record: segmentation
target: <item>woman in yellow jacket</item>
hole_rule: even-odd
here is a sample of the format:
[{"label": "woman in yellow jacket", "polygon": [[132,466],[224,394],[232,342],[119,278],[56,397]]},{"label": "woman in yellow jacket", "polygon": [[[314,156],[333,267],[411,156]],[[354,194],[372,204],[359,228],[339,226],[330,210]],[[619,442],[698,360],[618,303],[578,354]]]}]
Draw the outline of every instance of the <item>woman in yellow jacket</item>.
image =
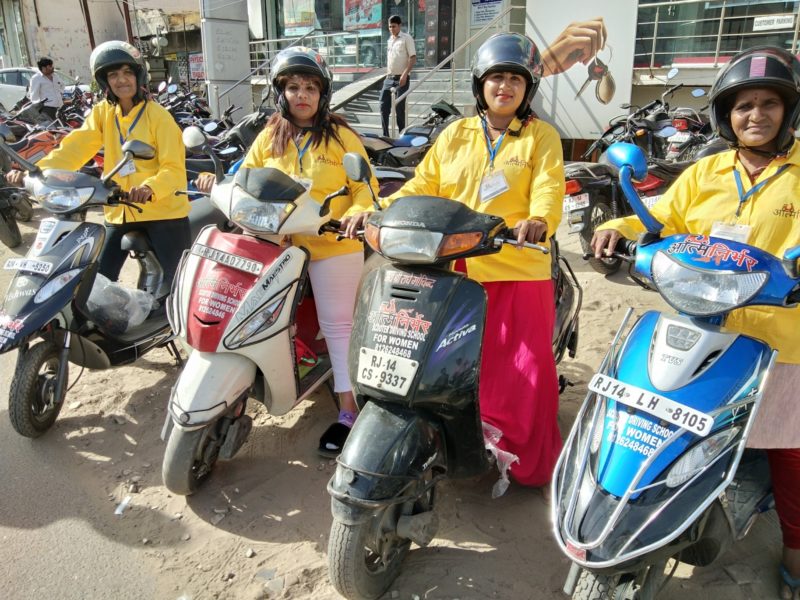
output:
[{"label": "woman in yellow jacket", "polygon": [[[110,169],[122,159],[122,143],[135,138],[154,147],[157,155],[151,160],[135,160],[128,163],[113,178],[129,196],[129,202],[140,204],[141,212],[126,206],[108,207],[104,209],[106,237],[99,261],[99,272],[114,282],[117,278],[127,255],[119,247],[123,235],[132,230],[140,230],[146,233],[164,272],[164,280],[168,289],[183,251],[190,246],[189,202],[186,196],[177,196],[176,192],[186,186],[185,149],[181,137],[181,131],[168,111],[145,97],[147,75],[138,50],[127,42],[109,41],[97,46],[90,56],[90,68],[100,88],[105,94],[105,100],[95,105],[83,125],[64,138],[59,147],[38,163],[39,168],[78,170],[103,147],[105,154],[105,168]],[[21,184],[24,174],[13,170],[6,178],[12,184]]]},{"label": "woman in yellow jacket", "polygon": [[[539,242],[552,236],[560,223],[565,183],[561,142],[556,129],[534,117],[530,106],[542,74],[542,61],[533,40],[520,34],[503,33],[492,36],[477,51],[472,66],[472,85],[479,115],[457,121],[443,131],[416,170],[415,177],[392,196],[433,195],[458,201],[477,211],[500,216],[514,229],[519,241]],[[555,314],[550,257],[532,249],[515,249],[505,246],[498,254],[467,259],[465,265],[457,265],[482,284],[489,295],[480,376],[479,399],[482,420],[500,430],[499,450],[507,452],[512,477],[522,485],[543,486],[549,482],[562,444],[557,422],[558,384],[552,346]]]},{"label": "woman in yellow jacket", "polygon": [[[355,223],[351,215],[372,210],[372,193],[367,185],[347,179],[342,162],[345,152],[357,152],[367,158],[366,152],[358,136],[340,116],[330,113],[329,104],[332,92],[332,77],[324,59],[313,50],[302,47],[292,47],[278,53],[271,63],[271,82],[278,111],[270,119],[251,147],[242,165],[249,168],[268,167],[277,168],[310,187],[310,195],[320,202],[329,194],[347,185],[350,193],[335,199],[330,206],[332,218],[341,220],[350,238],[355,236]],[[326,341],[334,376],[334,390],[338,393],[340,408],[338,420],[325,431],[320,440],[318,452],[326,456],[338,455],[356,418],[357,410],[347,369],[348,350],[357,289],[363,266],[363,246],[352,238],[338,241],[333,233],[320,236],[292,236],[292,244],[306,248],[310,253],[309,276],[314,294],[320,328]],[[199,190],[208,192],[212,180],[207,176],[201,176],[196,184]],[[377,182],[373,176],[371,186],[377,196]]]},{"label": "woman in yellow jacket", "polygon": [[[732,146],[730,151],[702,159],[685,171],[650,211],[664,225],[663,234],[690,233],[722,237],[750,244],[781,257],[786,249],[800,244],[800,143],[794,140],[794,131],[800,123],[800,63],[793,55],[776,47],[757,47],[736,55],[719,74],[709,95],[712,122],[721,137]],[[779,352],[777,365],[772,373],[748,441],[748,446],[767,449],[777,511],[783,532],[782,597],[791,600],[800,599],[800,409],[797,402],[800,385],[800,308],[749,307],[732,312],[725,323],[727,327],[766,341]],[[599,228],[591,242],[597,258],[612,250],[621,236],[633,240],[645,229],[635,216],[608,222]]]}]

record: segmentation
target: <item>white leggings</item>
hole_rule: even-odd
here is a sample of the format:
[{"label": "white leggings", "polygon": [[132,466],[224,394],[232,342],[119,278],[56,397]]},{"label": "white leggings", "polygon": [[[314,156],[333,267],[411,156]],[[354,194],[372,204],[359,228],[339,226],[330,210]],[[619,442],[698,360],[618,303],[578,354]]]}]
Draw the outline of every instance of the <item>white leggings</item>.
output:
[{"label": "white leggings", "polygon": [[325,339],[332,365],[335,393],[352,391],[347,365],[349,344],[353,323],[353,315],[359,281],[362,274],[364,260],[362,251],[309,262],[308,271],[314,297],[320,329]]}]

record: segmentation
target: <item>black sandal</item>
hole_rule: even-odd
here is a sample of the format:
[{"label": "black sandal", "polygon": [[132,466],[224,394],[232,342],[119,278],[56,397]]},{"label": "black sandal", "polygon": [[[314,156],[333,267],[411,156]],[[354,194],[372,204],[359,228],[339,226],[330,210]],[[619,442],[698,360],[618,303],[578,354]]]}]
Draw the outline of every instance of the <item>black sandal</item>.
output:
[{"label": "black sandal", "polygon": [[324,457],[331,458],[335,458],[339,455],[350,432],[350,427],[338,422],[331,425],[323,434],[320,439],[318,450],[318,454]]}]

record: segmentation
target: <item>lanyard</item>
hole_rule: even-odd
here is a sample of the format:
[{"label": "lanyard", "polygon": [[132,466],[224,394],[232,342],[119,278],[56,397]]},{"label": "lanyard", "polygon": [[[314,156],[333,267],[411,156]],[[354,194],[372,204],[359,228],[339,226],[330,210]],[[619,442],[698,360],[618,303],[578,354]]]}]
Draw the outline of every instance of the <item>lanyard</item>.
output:
[{"label": "lanyard", "polygon": [[146,105],[144,103],[142,107],[129,128],[128,127],[127,137],[123,138],[119,121],[115,114],[115,123],[118,131],[119,137],[120,145],[123,145],[131,133],[141,117],[145,109]]},{"label": "lanyard", "polygon": [[743,187],[741,176],[738,169],[734,168],[733,172],[737,187],[739,198],[739,202],[736,213],[736,217],[739,217],[744,203],[752,196],[759,191],[786,169],[789,165],[787,164],[782,166],[772,175],[768,178],[760,182],[745,193]]},{"label": "lanyard", "polygon": [[506,131],[504,131],[498,138],[493,146],[490,139],[487,126],[485,119],[483,119],[482,124],[489,154],[490,162],[490,170],[494,170],[494,160],[504,138]]},{"label": "lanyard", "polygon": [[296,139],[293,140],[298,152],[298,161],[299,169],[300,173],[303,173],[302,160],[303,157],[306,152],[307,151],[312,140],[312,136],[313,135],[309,134],[305,144],[301,149],[298,144]]}]

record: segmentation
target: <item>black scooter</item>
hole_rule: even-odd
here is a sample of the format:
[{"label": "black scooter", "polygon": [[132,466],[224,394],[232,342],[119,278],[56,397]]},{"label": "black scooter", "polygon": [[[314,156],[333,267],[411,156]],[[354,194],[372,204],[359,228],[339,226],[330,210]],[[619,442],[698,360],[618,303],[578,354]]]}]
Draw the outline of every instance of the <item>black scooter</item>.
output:
[{"label": "black scooter", "polygon": [[[19,352],[9,392],[9,415],[14,429],[21,435],[33,438],[41,436],[53,425],[63,405],[67,389],[68,363],[93,369],[104,369],[131,363],[153,348],[166,346],[180,365],[180,360],[164,307],[170,286],[144,232],[132,231],[123,236],[121,244],[139,263],[138,288],[153,296],[154,307],[141,323],[126,329],[119,319],[128,298],[117,292],[111,303],[89,308],[90,294],[96,278],[99,256],[105,237],[103,224],[81,222],[89,208],[122,204],[141,211],[111,179],[131,159],[150,160],[156,155],[153,147],[133,139],[123,145],[123,158],[102,180],[80,172],[49,170],[45,173],[10,149],[5,141],[11,132],[0,124],[0,149],[30,173],[25,182],[28,190],[53,217],[42,219],[35,243],[25,257],[7,259],[3,269],[16,271],[0,308],[0,354],[17,348]],[[190,220],[194,234],[204,225],[224,221],[224,217],[206,202],[193,202]]]},{"label": "black scooter", "polygon": [[[399,198],[389,208],[370,217],[363,235],[368,244],[388,261],[364,274],[355,310],[349,360],[351,380],[361,412],[337,461],[337,468],[328,485],[333,517],[328,553],[330,578],[337,591],[348,599],[371,599],[379,597],[395,579],[412,542],[425,546],[433,539],[438,523],[433,509],[436,483],[445,477],[460,478],[475,476],[489,469],[478,404],[478,381],[486,308],[486,292],[478,282],[448,268],[453,259],[497,253],[504,244],[517,244],[502,218],[476,212],[452,200],[427,196]],[[554,353],[558,360],[568,350],[574,357],[582,291],[570,268],[562,258],[566,270],[557,269],[558,306]],[[347,154],[344,163],[351,180],[368,181],[369,166],[358,154]],[[526,242],[525,246],[549,253],[551,248]]]}]

